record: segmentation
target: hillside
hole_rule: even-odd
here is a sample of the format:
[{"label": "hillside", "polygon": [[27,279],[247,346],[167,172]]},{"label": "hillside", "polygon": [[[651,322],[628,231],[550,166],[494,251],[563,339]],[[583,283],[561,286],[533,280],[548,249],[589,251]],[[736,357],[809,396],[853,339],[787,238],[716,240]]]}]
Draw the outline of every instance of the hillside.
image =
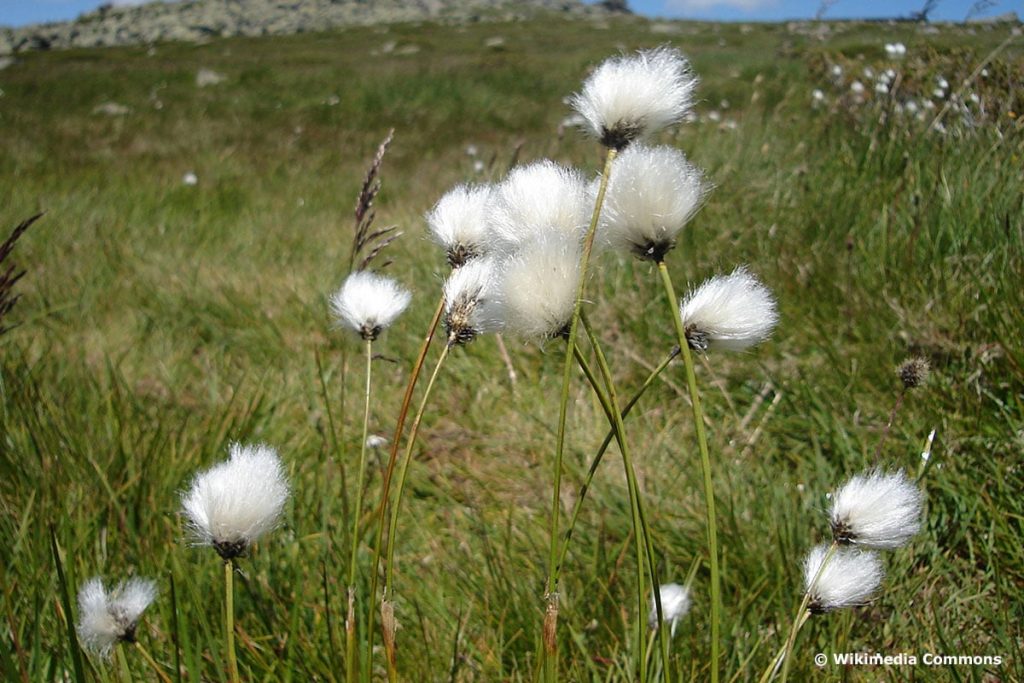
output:
[{"label": "hillside", "polygon": [[627,13],[626,2],[608,2],[586,5],[579,0],[295,0],[180,0],[171,2],[156,1],[136,6],[105,5],[72,21],[37,25],[14,29],[0,29],[0,55],[24,50],[145,44],[172,41],[200,41],[211,37],[281,35],[321,31],[351,25],[369,25],[420,21],[465,22],[522,20],[543,13],[580,17]]}]

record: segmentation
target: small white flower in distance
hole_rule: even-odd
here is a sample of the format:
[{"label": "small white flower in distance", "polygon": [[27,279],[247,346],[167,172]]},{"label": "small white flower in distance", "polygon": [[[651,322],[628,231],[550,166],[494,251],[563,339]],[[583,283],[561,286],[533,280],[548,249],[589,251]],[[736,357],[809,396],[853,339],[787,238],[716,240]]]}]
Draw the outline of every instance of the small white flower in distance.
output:
[{"label": "small white flower in distance", "polygon": [[922,498],[920,490],[907,476],[903,470],[888,474],[876,469],[853,477],[835,493],[830,514],[832,531],[835,541],[844,544],[855,544],[862,547],[878,549],[894,549],[907,543],[920,530]]},{"label": "small white flower in distance", "polygon": [[812,100],[817,103],[824,102],[826,98],[824,92],[820,89],[813,89],[812,92]]},{"label": "small white flower in distance", "polygon": [[495,189],[488,210],[488,232],[497,248],[507,253],[512,252],[544,231],[553,230],[577,236],[581,239],[589,223],[592,207],[584,180],[579,172],[546,159],[524,166],[517,166]]},{"label": "small white flower in distance", "polygon": [[444,321],[448,334],[448,345],[469,343],[479,335],[500,330],[504,324],[504,311],[497,262],[492,256],[473,260],[452,272],[444,286],[444,296],[445,302]]},{"label": "small white flower in distance", "polygon": [[189,186],[193,186],[197,185],[198,181],[198,176],[192,171],[185,173],[182,179],[183,184]]},{"label": "small white flower in distance", "polygon": [[577,237],[554,231],[546,231],[536,239],[529,242],[502,263],[500,275],[507,330],[529,340],[540,341],[556,337],[566,332],[574,311],[580,271],[581,247]]},{"label": "small white flower in distance", "polygon": [[804,565],[805,591],[811,596],[807,608],[813,613],[821,613],[843,608],[863,605],[867,603],[880,584],[884,574],[880,561],[875,553],[845,548],[837,548],[822,569],[822,563],[828,553],[828,546],[823,544],[812,549],[805,560]]},{"label": "small white flower in distance", "polygon": [[459,185],[445,194],[426,216],[429,229],[436,242],[446,249],[448,263],[453,268],[457,268],[471,259],[485,254],[487,250],[487,208],[492,189],[486,185],[477,186]]},{"label": "small white flower in distance", "polygon": [[607,147],[621,150],[638,138],[645,137],[682,120],[692,105],[693,96],[698,80],[692,73],[689,63],[678,50],[664,47],[642,51],[634,55],[613,57],[603,62],[585,81],[581,91],[572,97],[572,106],[585,118],[587,129]]},{"label": "small white flower in distance", "polygon": [[382,435],[371,434],[367,438],[365,446],[370,449],[375,449],[383,447],[388,443],[388,439]]},{"label": "small white flower in distance", "polygon": [[367,271],[355,271],[348,276],[342,286],[331,298],[331,309],[338,323],[357,332],[366,340],[376,339],[383,330],[390,326],[405,309],[411,298],[411,294],[390,278]]},{"label": "small white flower in distance", "polygon": [[742,265],[729,275],[712,277],[689,295],[680,305],[682,321],[691,347],[702,352],[710,347],[728,350],[743,350],[759,343],[768,338],[779,320],[775,301],[769,290]]},{"label": "small white flower in distance", "polygon": [[289,494],[289,487],[281,461],[274,449],[265,445],[243,445],[235,443],[229,447],[229,459],[195,476],[189,491],[183,495],[182,508],[190,530],[199,545],[212,545],[224,560],[228,560],[245,554],[251,544],[278,524]]},{"label": "small white flower in distance", "polygon": [[674,245],[677,236],[700,207],[708,189],[701,172],[687,160],[683,153],[673,148],[663,146],[649,147],[638,144],[627,148],[617,160],[608,183],[598,236],[602,244],[608,248],[630,252],[639,258],[659,262]]},{"label": "small white flower in distance", "polygon": [[855,94],[862,94],[865,89],[864,85],[859,81],[853,81],[850,86],[850,90]]},{"label": "small white flower in distance", "polygon": [[[691,602],[688,589],[680,584],[672,583],[661,585],[659,589],[662,608],[663,620],[671,625],[671,636],[674,636],[677,624],[690,610]],[[649,628],[654,629],[658,627],[657,609],[652,595],[652,604],[649,616]]]},{"label": "small white flower in distance", "polygon": [[77,632],[82,642],[87,648],[104,656],[109,655],[112,648],[117,642],[134,642],[137,625],[144,611],[156,598],[157,590],[154,581],[136,578],[120,583],[108,594],[100,578],[96,577],[87,582],[80,590],[78,596],[79,618],[77,626]]}]

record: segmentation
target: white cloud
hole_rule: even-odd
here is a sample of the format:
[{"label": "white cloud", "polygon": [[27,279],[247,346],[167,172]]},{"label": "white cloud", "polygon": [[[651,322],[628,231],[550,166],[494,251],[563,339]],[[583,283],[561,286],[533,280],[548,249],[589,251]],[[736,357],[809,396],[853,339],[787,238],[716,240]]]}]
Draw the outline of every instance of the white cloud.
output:
[{"label": "white cloud", "polygon": [[719,7],[727,7],[747,11],[751,11],[771,6],[776,4],[776,0],[665,0],[665,10],[682,12],[707,10]]}]

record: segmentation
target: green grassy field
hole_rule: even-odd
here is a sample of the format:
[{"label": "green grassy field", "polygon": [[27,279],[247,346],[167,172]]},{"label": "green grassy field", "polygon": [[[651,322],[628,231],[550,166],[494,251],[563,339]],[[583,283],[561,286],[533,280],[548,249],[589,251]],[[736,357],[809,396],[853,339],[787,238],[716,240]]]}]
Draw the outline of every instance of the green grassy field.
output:
[{"label": "green grassy field", "polygon": [[[411,309],[380,342],[371,430],[390,437],[406,376],[447,271],[441,251],[427,242],[422,215],[453,183],[499,179],[511,163],[548,156],[596,174],[602,151],[574,129],[558,135],[566,104],[590,66],[619,50],[673,43],[689,56],[702,80],[698,120],[663,136],[705,169],[716,188],[668,261],[677,283],[691,283],[746,262],[780,300],[781,322],[771,343],[743,355],[712,354],[698,368],[708,414],[723,546],[724,680],[756,680],[782,642],[801,598],[803,554],[828,534],[826,493],[869,465],[899,386],[893,367],[909,355],[925,355],[935,368],[928,385],[907,396],[882,461],[917,473],[927,433],[937,433],[927,473],[925,525],[908,548],[886,555],[887,579],[870,607],[815,618],[800,635],[792,680],[1022,680],[1024,345],[1024,138],[1020,122],[1021,38],[1002,46],[1010,29],[837,24],[824,40],[778,25],[653,24],[636,18],[596,24],[555,21],[446,27],[422,25],[188,45],[28,54],[0,74],[0,226],[6,231],[39,209],[47,212],[19,243],[14,259],[27,270],[11,320],[21,325],[0,339],[0,521],[3,681],[72,680],[72,658],[49,535],[53,528],[72,593],[90,576],[151,575],[162,592],[139,637],[175,680],[226,681],[220,562],[210,550],[189,547],[178,512],[181,491],[233,441],[265,441],[280,449],[295,488],[283,526],[244,561],[237,596],[239,659],[245,680],[341,680],[350,505],[360,426],[358,341],[332,328],[326,299],[346,274],[355,195],[376,145],[393,126],[396,138],[384,164],[377,224],[401,226],[388,271],[415,292]],[[561,345],[540,350],[507,340],[517,379],[513,384],[492,337],[455,353],[424,425],[405,503],[398,553],[399,666],[408,681],[532,681],[540,637]],[[694,606],[672,642],[681,679],[707,680],[709,654],[706,550],[700,473],[681,365],[673,365],[627,421],[665,582],[693,578]],[[560,663],[565,681],[626,681],[635,649],[631,527],[621,462],[613,448],[593,488],[563,574]],[[986,125],[940,135],[892,116],[880,123],[881,104],[848,108],[821,74],[822,62],[886,69],[884,43],[898,40],[907,45],[906,69],[960,63],[964,79],[1001,45],[990,68],[1018,90],[989,86],[1004,108]],[[605,255],[587,295],[623,393],[628,395],[675,343],[653,268]],[[565,498],[569,505],[606,427],[600,408],[579,380],[573,387]],[[813,652],[1001,655],[1003,666],[816,668]],[[89,678],[115,680],[115,667],[90,657]],[[201,67],[224,74],[221,84],[196,87]],[[156,680],[140,659],[130,657],[137,680]],[[117,117],[93,111],[107,102],[130,109]],[[812,89],[825,89],[829,105],[812,107]],[[367,499],[376,502],[377,462]],[[365,593],[369,552],[360,562]]]}]

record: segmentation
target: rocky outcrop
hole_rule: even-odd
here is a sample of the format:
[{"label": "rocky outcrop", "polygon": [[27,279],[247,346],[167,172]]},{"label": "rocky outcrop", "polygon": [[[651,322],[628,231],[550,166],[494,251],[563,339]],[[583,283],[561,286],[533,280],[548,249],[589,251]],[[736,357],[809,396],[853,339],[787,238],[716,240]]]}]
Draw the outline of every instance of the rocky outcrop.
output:
[{"label": "rocky outcrop", "polygon": [[173,41],[196,41],[221,36],[258,36],[320,31],[343,26],[422,21],[465,22],[488,20],[512,20],[528,18],[543,12],[556,12],[574,16],[598,16],[628,11],[625,2],[615,1],[586,5],[579,0],[188,0],[167,1],[157,0],[143,5],[123,6],[105,5],[70,22],[42,24],[13,29],[0,29],[0,55],[29,50],[145,44]]}]

